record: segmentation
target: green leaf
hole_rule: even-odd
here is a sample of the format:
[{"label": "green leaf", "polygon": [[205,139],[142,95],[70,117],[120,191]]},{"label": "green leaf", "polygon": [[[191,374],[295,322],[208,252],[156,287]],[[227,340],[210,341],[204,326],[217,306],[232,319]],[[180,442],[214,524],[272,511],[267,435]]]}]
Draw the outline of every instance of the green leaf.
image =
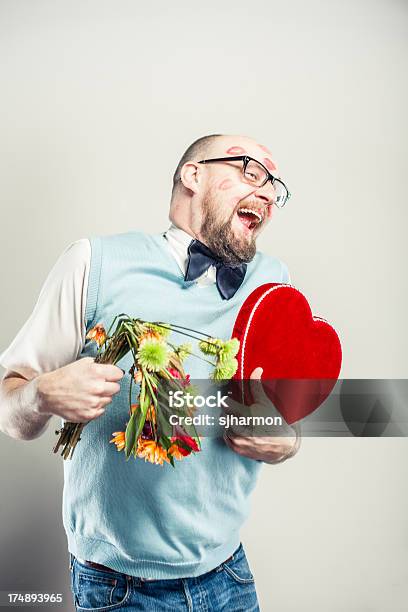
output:
[{"label": "green leaf", "polygon": [[171,435],[172,431],[172,427],[169,422],[159,404],[156,411],[158,429],[160,436],[167,436]]},{"label": "green leaf", "polygon": [[136,435],[137,427],[137,414],[135,411],[131,416],[127,425],[125,435],[125,453],[127,460],[130,455],[135,444],[136,439],[137,439]]},{"label": "green leaf", "polygon": [[[143,410],[145,398],[145,387],[146,385],[145,380],[145,376],[143,375],[142,377],[140,393],[139,400],[139,402],[141,410]],[[142,372],[144,375],[144,371],[142,367]]]},{"label": "green leaf", "polygon": [[172,443],[171,442],[168,436],[161,436],[159,440],[161,446],[167,450],[169,449]]},{"label": "green leaf", "polygon": [[142,411],[146,413],[151,403],[149,393],[146,391],[144,395],[143,400],[141,403],[141,407]]},{"label": "green leaf", "polygon": [[136,431],[136,441],[138,440],[140,436],[144,426],[146,418],[146,412],[140,413],[139,411],[140,417],[140,418]]},{"label": "green leaf", "polygon": [[157,406],[157,399],[156,394],[155,394],[151,384],[151,375],[146,372],[145,374],[146,382],[150,392],[150,398],[155,407]]},{"label": "green leaf", "polygon": [[[137,415],[138,419],[137,424],[135,427],[135,431],[134,444],[136,444],[140,436],[144,426],[146,420],[146,416],[147,410],[150,404],[148,395],[144,393],[143,401],[143,405],[140,399],[140,409],[131,416]],[[142,381],[142,387],[144,391],[144,378]]]}]

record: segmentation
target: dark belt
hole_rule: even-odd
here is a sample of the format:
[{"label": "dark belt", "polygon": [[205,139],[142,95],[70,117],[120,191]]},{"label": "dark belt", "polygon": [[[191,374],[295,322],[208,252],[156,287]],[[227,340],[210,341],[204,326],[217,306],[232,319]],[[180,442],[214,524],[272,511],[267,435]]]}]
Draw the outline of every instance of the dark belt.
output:
[{"label": "dark belt", "polygon": [[85,560],[84,563],[88,566],[97,569],[109,572],[113,572],[117,573],[116,571],[108,567],[101,564],[96,563],[88,560]]}]

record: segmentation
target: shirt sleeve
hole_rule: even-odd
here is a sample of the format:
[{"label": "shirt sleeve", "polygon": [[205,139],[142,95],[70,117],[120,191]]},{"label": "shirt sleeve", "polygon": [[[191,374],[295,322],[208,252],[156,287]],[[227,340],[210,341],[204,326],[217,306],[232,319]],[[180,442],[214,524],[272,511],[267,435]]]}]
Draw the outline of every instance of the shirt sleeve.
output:
[{"label": "shirt sleeve", "polygon": [[80,239],[70,244],[60,256],[46,278],[32,313],[7,349],[0,354],[0,364],[3,368],[16,372],[29,379],[46,372],[52,371],[76,360],[85,344],[85,312],[90,264],[91,254],[91,247],[88,239]]}]

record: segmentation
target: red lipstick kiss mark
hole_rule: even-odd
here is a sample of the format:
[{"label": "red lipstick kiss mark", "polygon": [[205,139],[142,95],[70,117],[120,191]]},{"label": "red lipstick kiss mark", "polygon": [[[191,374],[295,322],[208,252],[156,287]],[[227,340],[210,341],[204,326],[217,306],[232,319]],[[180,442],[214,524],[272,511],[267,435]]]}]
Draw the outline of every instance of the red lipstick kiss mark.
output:
[{"label": "red lipstick kiss mark", "polygon": [[246,154],[246,150],[243,148],[239,146],[231,146],[226,152],[227,154],[234,155],[239,155]]},{"label": "red lipstick kiss mark", "polygon": [[276,166],[275,165],[272,161],[267,158],[264,158],[263,161],[264,165],[270,170],[272,171],[276,170]]},{"label": "red lipstick kiss mark", "polygon": [[227,178],[225,179],[223,179],[217,186],[219,190],[225,190],[229,189],[232,185],[233,184],[231,179]]},{"label": "red lipstick kiss mark", "polygon": [[271,152],[265,145],[257,144],[258,148],[259,147],[265,152],[272,156],[272,153]]}]

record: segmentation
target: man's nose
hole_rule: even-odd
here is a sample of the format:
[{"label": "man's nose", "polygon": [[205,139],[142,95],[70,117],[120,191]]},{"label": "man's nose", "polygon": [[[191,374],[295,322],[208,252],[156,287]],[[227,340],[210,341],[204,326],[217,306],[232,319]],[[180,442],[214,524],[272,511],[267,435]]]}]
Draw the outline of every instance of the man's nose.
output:
[{"label": "man's nose", "polygon": [[267,205],[272,205],[275,200],[275,190],[270,181],[268,181],[264,186],[260,187],[255,191],[253,195],[257,197],[261,200]]}]

